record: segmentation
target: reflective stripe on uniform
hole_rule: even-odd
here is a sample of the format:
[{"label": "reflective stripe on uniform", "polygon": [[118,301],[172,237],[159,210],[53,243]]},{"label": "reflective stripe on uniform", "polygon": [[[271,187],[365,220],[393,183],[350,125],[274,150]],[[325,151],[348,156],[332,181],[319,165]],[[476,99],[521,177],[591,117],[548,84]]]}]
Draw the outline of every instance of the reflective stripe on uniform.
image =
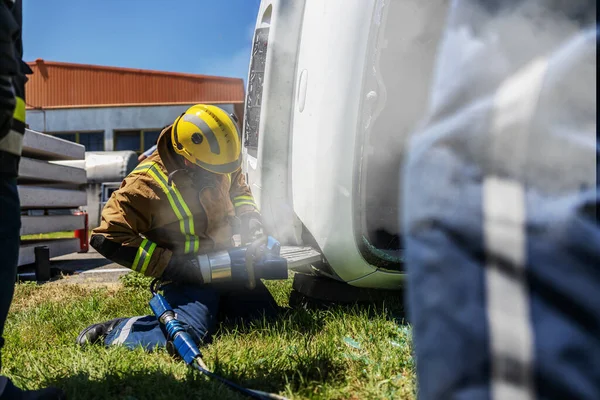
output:
[{"label": "reflective stripe on uniform", "polygon": [[152,242],[147,239],[144,239],[138,249],[136,256],[132,265],[132,269],[139,272],[143,274],[145,273],[153,253],[156,247],[156,243]]},{"label": "reflective stripe on uniform", "polygon": [[13,129],[10,129],[7,135],[0,140],[0,150],[19,156],[21,155],[22,150],[23,134],[18,132]]},{"label": "reflective stripe on uniform", "polygon": [[131,174],[138,173],[146,173],[156,181],[166,195],[169,202],[173,210],[179,221],[181,233],[186,237],[184,249],[184,253],[198,252],[199,248],[199,239],[195,232],[193,216],[189,208],[185,202],[181,194],[174,184],[168,185],[168,178],[155,162],[148,162],[141,164],[133,170]]},{"label": "reflective stripe on uniform", "polygon": [[15,109],[13,113],[13,118],[23,123],[25,123],[26,119],[26,107],[25,102],[22,98],[17,96],[16,99],[16,105]]},{"label": "reflective stripe on uniform", "polygon": [[233,198],[234,205],[235,207],[239,207],[245,205],[249,205],[254,207],[257,208],[257,207],[252,196],[244,195],[240,195],[242,196],[237,196]]},{"label": "reflective stripe on uniform", "polygon": [[[534,335],[531,318],[531,302],[526,275],[527,257],[526,214],[526,195],[524,185],[515,178],[491,175],[483,181],[484,242],[488,258],[485,269],[486,297],[491,355],[491,398],[495,400],[504,399],[527,400],[535,398],[534,368]],[[505,160],[508,156],[511,164],[522,170],[526,167],[527,146],[531,120],[534,114],[547,66],[547,60],[536,60],[505,81],[498,89],[494,99],[494,111],[491,127],[491,160]]]},{"label": "reflective stripe on uniform", "polygon": [[7,135],[0,140],[0,150],[19,156],[21,155],[22,151],[23,134],[25,129],[26,111],[24,100],[21,97],[17,96],[15,97],[16,105],[13,114],[12,129],[10,129]]},{"label": "reflective stripe on uniform", "polygon": [[240,201],[242,202],[238,202],[234,203],[235,208],[236,207],[240,207],[246,205],[247,205],[251,206],[256,207],[256,204],[254,202],[246,201]]},{"label": "reflective stripe on uniform", "polygon": [[[112,341],[111,345],[119,345],[124,344],[130,333],[134,323],[138,320],[144,317],[140,316],[136,316],[138,317],[133,317],[128,319],[124,324],[120,332],[118,337]],[[123,324],[123,322],[120,323]]]}]

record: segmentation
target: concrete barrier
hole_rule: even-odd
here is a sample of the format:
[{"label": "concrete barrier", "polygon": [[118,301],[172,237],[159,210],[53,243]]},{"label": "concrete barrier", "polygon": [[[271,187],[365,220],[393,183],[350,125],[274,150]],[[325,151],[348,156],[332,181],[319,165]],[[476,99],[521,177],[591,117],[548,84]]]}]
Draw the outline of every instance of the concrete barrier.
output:
[{"label": "concrete barrier", "polygon": [[[86,171],[81,165],[64,165],[70,163],[85,159],[85,146],[27,129],[23,141],[23,156],[20,163],[18,181],[18,188],[21,204],[21,243],[19,255],[19,266],[35,263],[39,265],[48,265],[47,260],[38,260],[41,253],[48,257],[55,257],[75,252],[87,251],[87,243],[82,246],[81,233],[87,231],[87,219],[85,213],[81,213],[81,208],[87,205],[86,186],[87,182]],[[52,238],[50,234],[40,238],[24,237],[26,235],[49,234],[65,231],[79,231],[77,238],[74,232],[73,238]],[[47,276],[48,270],[41,275]]]}]

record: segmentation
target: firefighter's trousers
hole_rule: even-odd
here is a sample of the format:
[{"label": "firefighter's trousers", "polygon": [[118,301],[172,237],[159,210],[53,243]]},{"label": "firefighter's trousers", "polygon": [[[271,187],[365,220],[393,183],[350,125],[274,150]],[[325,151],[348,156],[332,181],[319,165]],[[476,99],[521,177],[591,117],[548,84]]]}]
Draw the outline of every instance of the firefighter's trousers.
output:
[{"label": "firefighter's trousers", "polygon": [[[215,331],[218,322],[229,320],[234,321],[247,321],[257,318],[276,316],[277,310],[277,304],[267,289],[261,282],[257,282],[257,286],[253,291],[238,286],[234,287],[227,285],[214,285],[194,286],[174,284],[169,284],[164,287],[164,296],[173,309],[176,315],[199,345],[210,342],[212,335]],[[164,332],[154,315],[147,315],[128,318],[119,323],[105,338],[105,345],[122,345],[131,349],[141,346],[149,351],[166,345],[166,340]]]}]

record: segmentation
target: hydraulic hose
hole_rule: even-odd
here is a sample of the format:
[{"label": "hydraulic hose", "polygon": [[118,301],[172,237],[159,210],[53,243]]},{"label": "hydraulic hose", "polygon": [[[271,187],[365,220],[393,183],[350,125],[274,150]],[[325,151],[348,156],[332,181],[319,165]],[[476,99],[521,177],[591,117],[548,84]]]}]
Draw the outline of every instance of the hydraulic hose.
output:
[{"label": "hydraulic hose", "polygon": [[271,399],[276,400],[288,400],[287,398],[274,394],[256,390],[245,388],[214,373],[208,370],[206,366],[199,356],[192,365],[199,371],[205,375],[211,378],[218,380],[224,384],[237,391],[248,396],[248,397],[261,400]]},{"label": "hydraulic hose", "polygon": [[150,307],[160,323],[164,325],[166,333],[167,339],[172,341],[174,349],[185,362],[195,368],[204,375],[217,380],[234,390],[251,398],[262,400],[287,400],[286,398],[278,395],[246,388],[235,383],[208,370],[208,369],[202,358],[202,354],[191,337],[185,330],[181,322],[176,319],[174,311],[164,297],[157,293],[157,285],[160,279],[154,279],[149,287],[153,297],[150,302]]}]

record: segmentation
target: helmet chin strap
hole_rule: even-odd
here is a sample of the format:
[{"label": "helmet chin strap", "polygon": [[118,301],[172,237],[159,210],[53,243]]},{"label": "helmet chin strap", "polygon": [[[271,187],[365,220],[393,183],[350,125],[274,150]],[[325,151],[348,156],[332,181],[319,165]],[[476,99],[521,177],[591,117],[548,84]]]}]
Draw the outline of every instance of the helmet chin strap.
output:
[{"label": "helmet chin strap", "polygon": [[191,169],[191,168],[194,164],[191,163],[186,159],[181,156],[177,156],[182,158],[185,168],[179,168],[169,173],[168,178],[168,185],[172,187],[173,178],[176,174],[181,172],[189,174]]},{"label": "helmet chin strap", "polygon": [[199,176],[206,174],[212,174],[208,171],[207,171],[193,163],[184,158],[184,162],[185,168],[180,168],[175,170],[168,175],[168,185],[170,186],[172,185],[173,177],[178,173],[184,173],[188,175],[192,179],[193,185],[197,185]]},{"label": "helmet chin strap", "polygon": [[183,172],[188,174],[191,172],[186,168],[183,168],[175,170],[168,175],[168,185],[172,187],[172,183],[174,175],[178,173]]}]

